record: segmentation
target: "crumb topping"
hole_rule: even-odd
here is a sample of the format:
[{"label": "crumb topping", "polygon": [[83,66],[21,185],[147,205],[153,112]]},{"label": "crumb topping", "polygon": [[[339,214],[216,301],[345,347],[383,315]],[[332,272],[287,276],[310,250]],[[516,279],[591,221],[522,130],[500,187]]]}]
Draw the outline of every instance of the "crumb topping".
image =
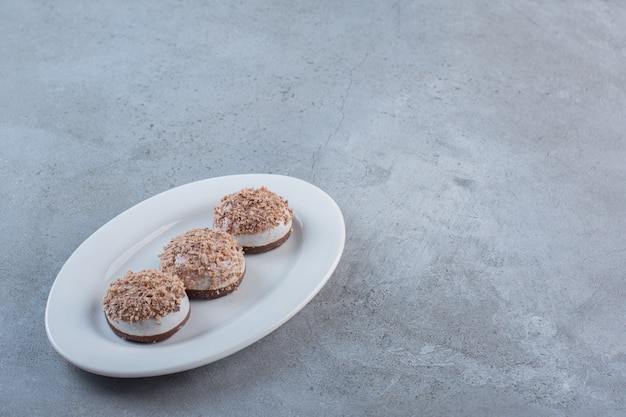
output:
[{"label": "crumb topping", "polygon": [[257,189],[251,188],[246,188],[234,193],[224,196],[218,206],[214,208],[214,227],[234,235],[253,234],[267,231],[281,224],[286,224],[293,219],[293,211],[288,206],[288,201],[263,186]]},{"label": "crumb topping", "polygon": [[119,278],[110,285],[103,302],[105,313],[110,319],[117,322],[121,320],[131,323],[149,319],[159,319],[172,312],[179,311],[181,301],[185,295],[183,282],[177,277],[152,269],[136,272],[128,271],[123,278]]},{"label": "crumb topping", "polygon": [[189,289],[197,286],[193,279],[199,279],[204,276],[210,276],[212,284],[219,285],[240,276],[246,267],[242,248],[232,236],[225,232],[204,228],[195,228],[175,237],[164,247],[163,253],[159,255],[161,262],[161,270],[179,275],[184,281],[185,286]]}]

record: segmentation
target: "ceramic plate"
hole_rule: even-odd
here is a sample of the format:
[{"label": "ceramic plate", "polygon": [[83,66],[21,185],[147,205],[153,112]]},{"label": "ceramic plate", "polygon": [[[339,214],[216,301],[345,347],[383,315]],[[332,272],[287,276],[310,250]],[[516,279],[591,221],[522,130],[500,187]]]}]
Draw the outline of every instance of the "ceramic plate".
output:
[{"label": "ceramic plate", "polygon": [[[180,186],[147,199],[112,219],[80,245],[62,267],[50,291],[45,314],[45,324],[48,337],[55,350],[68,361],[89,372],[114,377],[140,377],[162,375],[187,370],[213,362],[243,349],[276,329],[303,308],[321,289],[337,266],[343,250],[345,239],[344,219],[338,206],[325,192],[306,182],[290,177],[266,174],[249,174],[214,178]],[[294,212],[293,233],[284,245],[270,252],[246,256],[247,271],[239,289],[226,297],[213,300],[192,300],[190,319],[186,325],[168,340],[154,344],[138,344],[122,340],[111,331],[104,318],[102,300],[110,283],[128,271],[159,267],[158,255],[173,236],[195,227],[212,227],[213,209],[224,195],[249,187],[264,186],[287,199]]]}]

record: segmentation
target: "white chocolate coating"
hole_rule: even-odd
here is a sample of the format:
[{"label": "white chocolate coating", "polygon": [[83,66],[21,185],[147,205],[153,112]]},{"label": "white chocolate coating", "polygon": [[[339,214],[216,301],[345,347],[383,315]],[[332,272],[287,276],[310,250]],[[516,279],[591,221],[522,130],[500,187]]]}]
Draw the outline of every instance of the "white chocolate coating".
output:
[{"label": "white chocolate coating", "polygon": [[186,294],[181,301],[179,310],[168,314],[164,317],[158,320],[153,318],[132,323],[123,320],[115,321],[108,319],[110,325],[124,333],[135,336],[149,336],[158,335],[169,331],[181,324],[189,312],[190,308],[190,303]]},{"label": "white chocolate coating", "polygon": [[253,247],[264,246],[274,242],[285,236],[290,230],[292,226],[292,221],[290,220],[286,223],[282,223],[275,227],[267,231],[255,234],[248,234],[232,235],[242,247]]}]

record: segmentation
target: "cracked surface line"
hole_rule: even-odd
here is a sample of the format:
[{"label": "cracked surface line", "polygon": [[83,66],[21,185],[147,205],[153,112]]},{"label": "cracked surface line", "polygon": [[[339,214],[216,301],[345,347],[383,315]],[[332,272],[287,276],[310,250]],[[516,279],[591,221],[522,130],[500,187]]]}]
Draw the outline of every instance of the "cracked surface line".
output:
[{"label": "cracked surface line", "polygon": [[327,147],[333,138],[337,135],[343,124],[345,119],[345,115],[344,111],[346,102],[350,94],[353,83],[353,75],[356,70],[364,65],[366,61],[370,56],[370,52],[366,52],[362,60],[353,66],[348,73],[348,84],[342,97],[341,104],[339,109],[340,117],[335,129],[329,134],[324,143],[319,145],[316,151],[314,152],[311,166],[312,176],[315,180],[316,177],[315,168],[316,165],[322,150]]}]

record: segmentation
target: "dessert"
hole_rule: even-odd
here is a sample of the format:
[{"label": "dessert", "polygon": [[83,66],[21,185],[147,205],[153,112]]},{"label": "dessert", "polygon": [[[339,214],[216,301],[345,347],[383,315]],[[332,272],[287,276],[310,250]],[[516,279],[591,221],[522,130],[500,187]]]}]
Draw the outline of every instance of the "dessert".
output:
[{"label": "dessert", "polygon": [[135,272],[129,271],[124,276],[111,283],[104,298],[104,311],[107,322],[114,333],[123,339],[135,342],[146,343],[152,343],[162,341],[172,336],[186,323],[190,314],[190,305],[189,300],[184,290],[183,282],[177,277],[152,269]]},{"label": "dessert", "polygon": [[288,205],[288,201],[265,187],[258,188],[246,188],[234,193],[224,196],[218,206],[214,208],[214,218],[213,225],[215,229],[227,232],[233,236],[243,248],[245,253],[262,253],[281,246],[289,237],[292,231],[293,211]]},{"label": "dessert", "polygon": [[165,247],[160,255],[162,271],[176,275],[183,280],[186,292],[190,298],[212,299],[224,296],[233,292],[239,287],[245,273],[245,260],[241,246],[227,233],[206,228],[195,228],[175,237]]}]

